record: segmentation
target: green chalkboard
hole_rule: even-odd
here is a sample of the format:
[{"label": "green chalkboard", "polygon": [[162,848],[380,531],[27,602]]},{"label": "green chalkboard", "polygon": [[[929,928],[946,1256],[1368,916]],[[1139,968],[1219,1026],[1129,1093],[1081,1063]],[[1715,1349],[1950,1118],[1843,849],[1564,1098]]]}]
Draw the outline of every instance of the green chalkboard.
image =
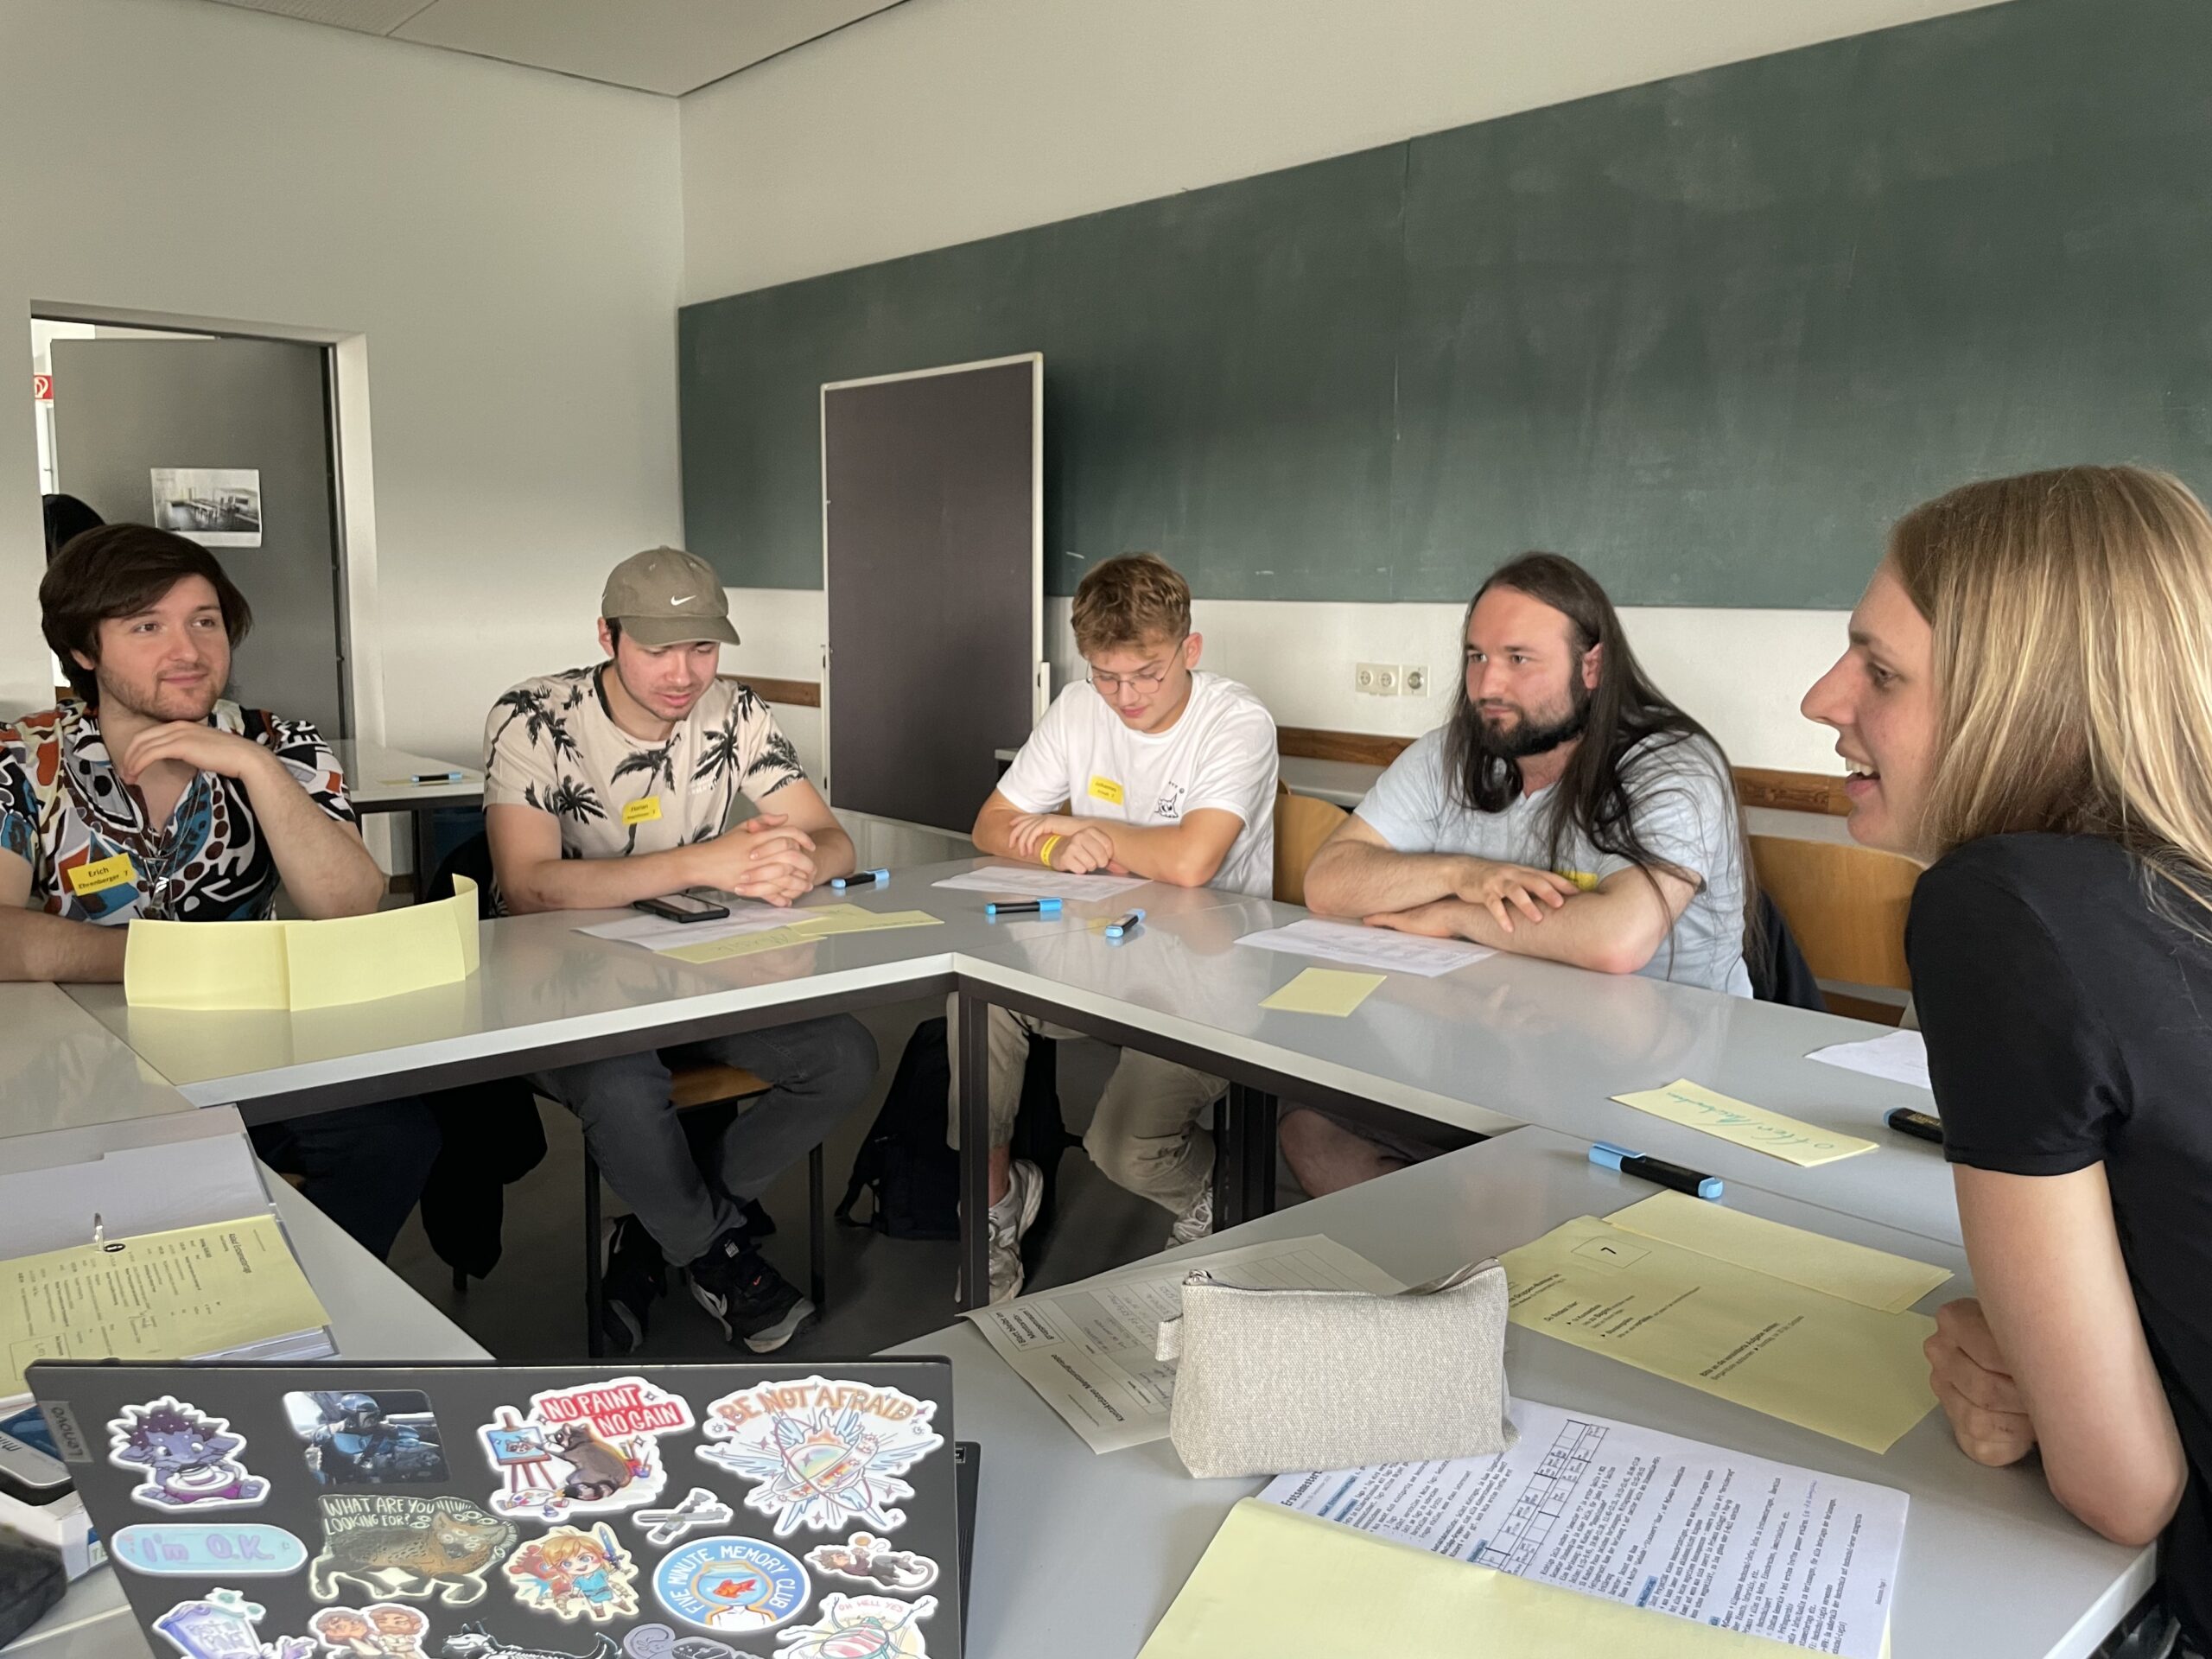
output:
[{"label": "green chalkboard", "polygon": [[1788,607],[1849,605],[1873,564],[1885,524],[1913,502],[1963,479],[2074,461],[2139,460],[2212,492],[2212,12],[2202,0],[2011,0],[2010,3],[1656,83],[1173,197],[685,308],[679,317],[684,493],[689,541],[736,586],[820,585],[818,388],[821,383],[1037,349],[1046,355],[1046,589],[1065,594],[1089,563],[1133,547],[1161,551],[1208,597],[1331,601],[1464,600],[1482,572],[1524,547],[1551,547],[1589,563],[1622,603]]}]

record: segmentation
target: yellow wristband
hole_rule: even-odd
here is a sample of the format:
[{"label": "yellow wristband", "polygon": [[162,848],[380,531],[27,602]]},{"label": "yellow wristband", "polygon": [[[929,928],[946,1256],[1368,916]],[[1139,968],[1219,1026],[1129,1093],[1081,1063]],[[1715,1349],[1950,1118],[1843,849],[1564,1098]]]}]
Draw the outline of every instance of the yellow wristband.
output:
[{"label": "yellow wristband", "polygon": [[1050,868],[1053,850],[1065,837],[1057,834],[1047,837],[1039,849],[1039,862]]}]

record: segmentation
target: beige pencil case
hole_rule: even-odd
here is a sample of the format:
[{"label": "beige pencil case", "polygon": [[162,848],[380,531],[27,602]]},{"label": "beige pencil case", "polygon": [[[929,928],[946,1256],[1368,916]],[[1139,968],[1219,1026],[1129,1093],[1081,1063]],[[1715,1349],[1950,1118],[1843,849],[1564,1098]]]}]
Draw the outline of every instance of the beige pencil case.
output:
[{"label": "beige pencil case", "polygon": [[1494,1259],[1464,1267],[1444,1277],[1389,1296],[1355,1291],[1236,1286],[1201,1269],[1185,1278],[1180,1314],[1160,1327],[1158,1357],[1178,1367],[1169,1418],[1172,1443],[1193,1476],[1211,1478],[1351,1468],[1386,1462],[1441,1459],[1495,1453],[1513,1442],[1503,1352],[1508,1301],[1505,1272]]}]

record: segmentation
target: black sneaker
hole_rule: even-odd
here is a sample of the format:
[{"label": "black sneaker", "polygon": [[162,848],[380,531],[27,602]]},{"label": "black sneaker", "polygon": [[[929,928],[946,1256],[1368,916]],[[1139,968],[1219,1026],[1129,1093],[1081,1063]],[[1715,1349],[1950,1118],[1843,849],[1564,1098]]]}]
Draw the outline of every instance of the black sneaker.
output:
[{"label": "black sneaker", "polygon": [[651,1305],[666,1291],[668,1268],[659,1246],[633,1215],[616,1218],[608,1238],[603,1277],[600,1321],[602,1336],[613,1352],[628,1353],[636,1351],[644,1342]]},{"label": "black sneaker", "polygon": [[757,1200],[746,1201],[741,1211],[741,1222],[745,1231],[754,1240],[772,1236],[778,1230],[773,1218]]},{"label": "black sneaker", "polygon": [[727,1339],[758,1353],[772,1352],[782,1347],[815,1317],[815,1306],[786,1281],[760,1254],[742,1229],[728,1229],[688,1270],[693,1297],[721,1325]]}]

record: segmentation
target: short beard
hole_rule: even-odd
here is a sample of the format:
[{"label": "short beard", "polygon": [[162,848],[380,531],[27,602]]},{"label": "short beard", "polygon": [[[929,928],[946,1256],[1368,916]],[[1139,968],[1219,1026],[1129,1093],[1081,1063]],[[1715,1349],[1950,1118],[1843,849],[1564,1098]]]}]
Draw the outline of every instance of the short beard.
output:
[{"label": "short beard", "polygon": [[158,707],[163,696],[157,684],[149,701],[143,703],[118,680],[100,677],[95,670],[95,688],[99,696],[95,709],[108,710],[120,709],[149,721],[161,723],[181,722],[203,723],[228,688],[219,683],[207,696],[205,706],[194,710],[175,712]]},{"label": "short beard", "polygon": [[1582,735],[1588,724],[1592,700],[1592,690],[1577,681],[1571,689],[1569,711],[1552,722],[1538,724],[1525,718],[1509,731],[1497,731],[1476,711],[1473,737],[1476,754],[1514,764],[1527,757],[1544,753]]}]

